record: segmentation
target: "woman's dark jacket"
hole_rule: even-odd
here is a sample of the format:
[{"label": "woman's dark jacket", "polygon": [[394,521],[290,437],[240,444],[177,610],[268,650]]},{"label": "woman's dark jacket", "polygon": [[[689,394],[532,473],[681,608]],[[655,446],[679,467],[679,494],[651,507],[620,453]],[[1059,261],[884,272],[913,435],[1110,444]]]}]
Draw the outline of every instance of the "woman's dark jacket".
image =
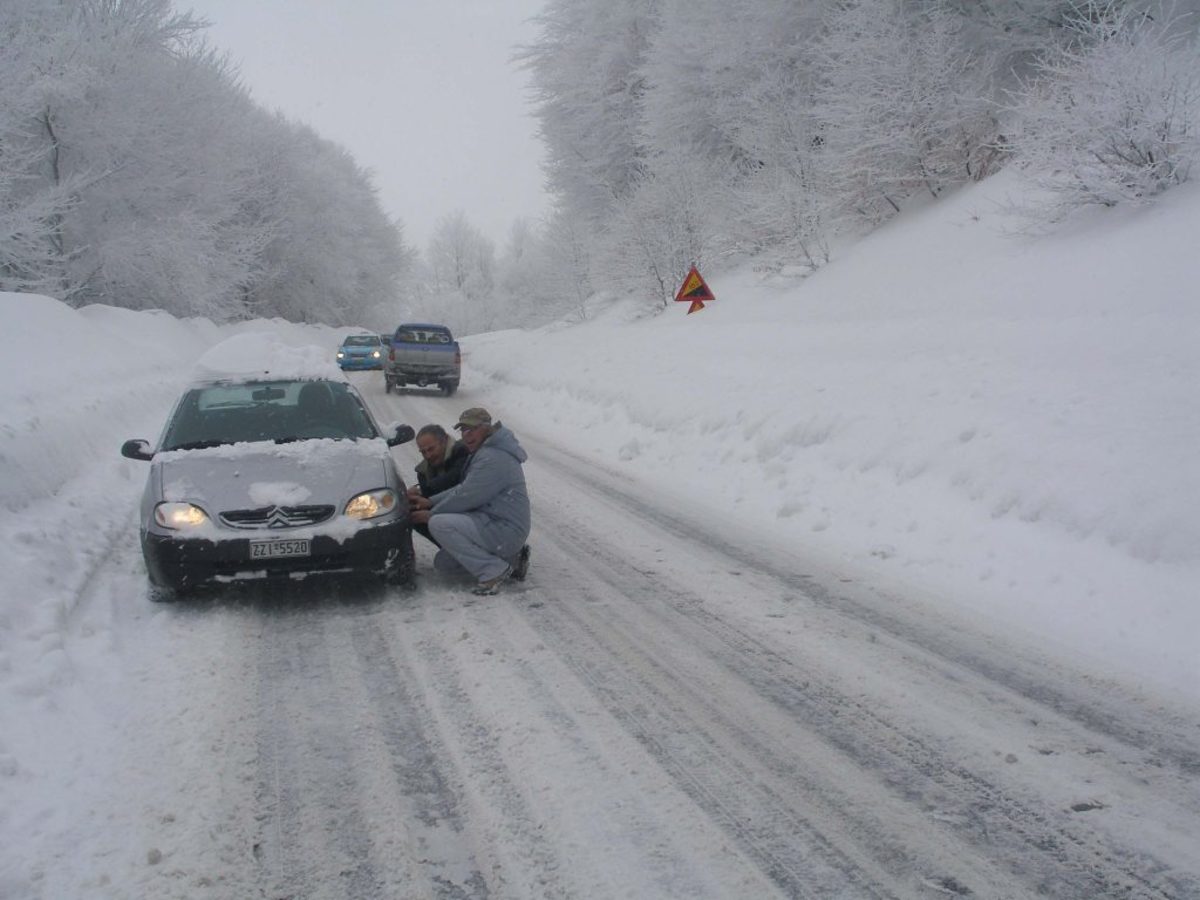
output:
[{"label": "woman's dark jacket", "polygon": [[467,448],[461,441],[452,439],[447,442],[446,454],[438,465],[432,467],[425,459],[415,467],[418,483],[422,496],[427,497],[448,490],[461,482],[470,454]]}]

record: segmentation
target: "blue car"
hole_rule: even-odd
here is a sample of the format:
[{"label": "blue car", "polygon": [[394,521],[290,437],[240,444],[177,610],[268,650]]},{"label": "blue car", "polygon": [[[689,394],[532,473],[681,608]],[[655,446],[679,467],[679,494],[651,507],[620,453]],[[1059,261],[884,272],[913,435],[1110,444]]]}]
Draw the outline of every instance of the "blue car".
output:
[{"label": "blue car", "polygon": [[337,351],[337,362],[342,370],[382,369],[386,348],[378,334],[356,334],[347,336]]}]

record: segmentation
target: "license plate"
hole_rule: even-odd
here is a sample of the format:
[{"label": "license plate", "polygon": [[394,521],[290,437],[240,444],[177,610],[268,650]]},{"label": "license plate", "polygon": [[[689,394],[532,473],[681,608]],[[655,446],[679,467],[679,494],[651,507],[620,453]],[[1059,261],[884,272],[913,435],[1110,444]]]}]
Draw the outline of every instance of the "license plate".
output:
[{"label": "license plate", "polygon": [[259,559],[306,556],[310,555],[310,539],[281,539],[279,540],[270,540],[250,541],[250,555],[252,559]]}]

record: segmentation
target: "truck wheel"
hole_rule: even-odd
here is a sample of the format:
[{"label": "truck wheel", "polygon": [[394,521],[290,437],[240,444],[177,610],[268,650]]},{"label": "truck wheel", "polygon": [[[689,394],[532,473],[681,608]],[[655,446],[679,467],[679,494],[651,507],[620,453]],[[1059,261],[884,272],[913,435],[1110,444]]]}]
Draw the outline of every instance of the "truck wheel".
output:
[{"label": "truck wheel", "polygon": [[458,382],[443,382],[440,386],[442,392],[445,396],[449,397],[454,395],[458,388]]},{"label": "truck wheel", "polygon": [[392,390],[393,386],[392,381],[389,377],[385,375],[385,393],[390,394]]}]

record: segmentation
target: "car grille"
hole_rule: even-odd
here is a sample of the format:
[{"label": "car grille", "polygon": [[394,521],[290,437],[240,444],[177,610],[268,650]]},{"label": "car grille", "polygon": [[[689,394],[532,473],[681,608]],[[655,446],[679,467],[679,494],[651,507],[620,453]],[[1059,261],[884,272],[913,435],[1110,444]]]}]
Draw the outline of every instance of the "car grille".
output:
[{"label": "car grille", "polygon": [[335,507],[327,505],[285,506],[271,506],[253,509],[226,511],[220,514],[221,521],[230,527],[248,529],[277,528],[290,528],[316,524],[325,521],[334,515]]}]

